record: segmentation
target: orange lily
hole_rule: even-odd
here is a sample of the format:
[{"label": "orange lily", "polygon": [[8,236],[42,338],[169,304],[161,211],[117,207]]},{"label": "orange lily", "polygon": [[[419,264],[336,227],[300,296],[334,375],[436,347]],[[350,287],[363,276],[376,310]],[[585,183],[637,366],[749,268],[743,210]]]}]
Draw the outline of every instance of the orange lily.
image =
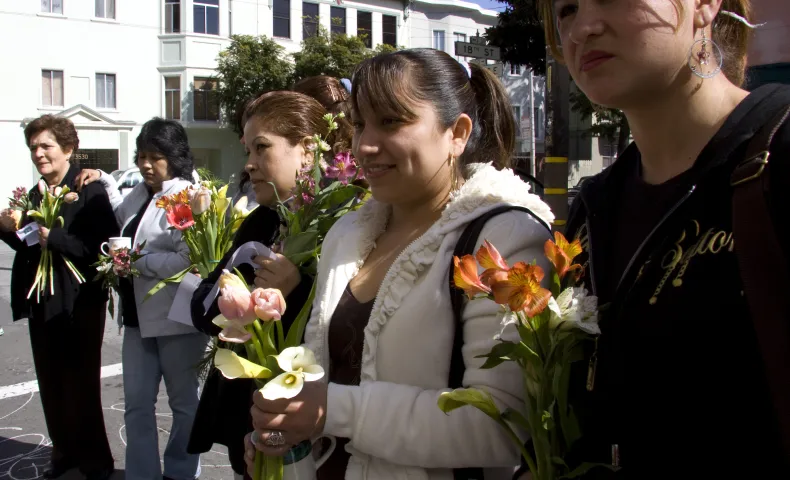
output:
[{"label": "orange lily", "polygon": [[544,275],[543,269],[535,265],[529,265],[523,262],[517,262],[507,273],[507,279],[494,281],[491,286],[495,302],[502,305],[508,305],[512,311],[524,311],[527,316],[534,317],[543,311],[547,306],[551,297],[551,292],[540,285]]},{"label": "orange lily", "polygon": [[477,264],[474,257],[466,254],[463,258],[453,257],[454,267],[454,283],[457,288],[464,290],[465,294],[471,299],[480,293],[488,295],[491,291],[489,287],[482,283],[477,272]]},{"label": "orange lily", "polygon": [[555,241],[547,240],[544,247],[545,255],[554,266],[561,280],[568,272],[581,270],[581,265],[572,263],[575,257],[581,254],[583,250],[579,238],[570,243],[561,232],[555,232]]}]

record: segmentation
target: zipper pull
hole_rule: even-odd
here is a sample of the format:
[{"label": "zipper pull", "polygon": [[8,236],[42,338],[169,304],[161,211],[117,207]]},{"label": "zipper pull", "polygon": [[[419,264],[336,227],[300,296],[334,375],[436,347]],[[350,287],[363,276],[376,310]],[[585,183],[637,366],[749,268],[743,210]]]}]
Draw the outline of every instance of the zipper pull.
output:
[{"label": "zipper pull", "polygon": [[594,351],[589,361],[588,367],[588,371],[586,387],[588,391],[593,391],[594,388],[595,378],[597,367],[598,342],[598,338],[596,338]]}]

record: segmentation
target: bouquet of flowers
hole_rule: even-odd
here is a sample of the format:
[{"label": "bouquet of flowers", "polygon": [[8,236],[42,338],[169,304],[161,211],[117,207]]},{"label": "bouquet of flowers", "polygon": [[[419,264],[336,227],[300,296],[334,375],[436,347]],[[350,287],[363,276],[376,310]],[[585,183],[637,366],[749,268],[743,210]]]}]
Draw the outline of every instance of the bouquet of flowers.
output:
[{"label": "bouquet of flowers", "polygon": [[[579,476],[596,465],[584,464],[572,470],[563,459],[564,455],[580,435],[579,426],[568,398],[571,364],[583,358],[582,342],[592,341],[599,335],[597,298],[576,285],[583,267],[572,262],[583,251],[579,240],[570,243],[560,232],[555,232],[555,241],[547,240],[544,251],[553,266],[549,279],[550,290],[541,286],[545,273],[540,266],[519,262],[510,267],[487,240],[476,254],[454,259],[454,282],[456,287],[464,290],[469,299],[484,298],[504,306],[503,329],[499,336],[500,341],[487,355],[483,368],[492,368],[504,362],[516,362],[522,370],[526,398],[525,413],[511,409],[501,412],[488,392],[475,389],[459,389],[441,394],[437,405],[446,413],[466,405],[474,406],[490,417],[505,429],[508,435],[519,447],[534,480],[552,480]],[[534,454],[527,450],[511,425],[530,433]],[[594,354],[588,373],[588,389],[592,388],[595,371]],[[505,340],[513,328],[518,332],[517,338]],[[484,271],[478,275],[478,266]]]},{"label": "bouquet of flowers", "polygon": [[[48,188],[43,179],[38,182],[38,190],[42,197],[41,203],[38,209],[31,209],[27,211],[27,216],[33,219],[40,225],[50,230],[56,227],[61,227],[65,224],[63,217],[58,214],[63,203],[70,204],[78,200],[78,193],[70,191],[69,187],[52,186]],[[40,294],[46,293],[48,284],[50,295],[54,295],[53,272],[53,253],[47,248],[42,248],[41,255],[34,282],[28,293],[28,299],[36,292],[36,302],[40,301]],[[62,257],[66,266],[80,284],[86,280],[68,258]]]},{"label": "bouquet of flowers", "polygon": [[188,246],[191,265],[186,269],[167,279],[162,280],[149,291],[146,298],[152,296],[167,284],[180,282],[186,274],[196,269],[203,279],[207,277],[231,248],[234,235],[243,221],[251,212],[247,207],[247,198],[243,197],[234,205],[230,219],[226,222],[226,212],[230,205],[230,199],[226,197],[227,185],[218,188],[208,180],[175,194],[164,196],[157,200],[156,207],[165,209],[167,221],[171,227],[179,230]]},{"label": "bouquet of flowers", "polygon": [[[219,339],[232,345],[244,346],[246,359],[231,348],[217,348],[214,358],[215,365],[227,379],[254,378],[263,396],[268,399],[292,398],[300,392],[305,381],[320,380],[324,374],[322,367],[318,365],[314,353],[299,344],[308,317],[301,315],[286,333],[280,320],[287,306],[280,290],[256,288],[252,292],[241,277],[225,271],[219,279],[220,293],[218,304],[221,314],[212,321],[223,330],[219,334]],[[255,466],[256,470],[253,480],[280,480],[283,475],[283,457],[266,457],[256,451]]]},{"label": "bouquet of flowers", "polygon": [[[144,255],[140,252],[145,248],[145,241],[132,250],[125,247],[110,251],[107,255],[103,254],[99,254],[99,261],[92,265],[98,272],[93,281],[102,281],[103,288],[117,290],[120,278],[132,278],[139,276],[140,272],[134,267],[134,263]],[[112,316],[115,314],[113,295],[110,295],[108,309]]]},{"label": "bouquet of flowers", "polygon": [[9,207],[6,212],[7,214],[15,219],[17,229],[21,227],[21,222],[24,214],[33,209],[33,205],[30,199],[29,200],[27,189],[24,187],[18,187],[12,191],[12,197],[9,197]]}]

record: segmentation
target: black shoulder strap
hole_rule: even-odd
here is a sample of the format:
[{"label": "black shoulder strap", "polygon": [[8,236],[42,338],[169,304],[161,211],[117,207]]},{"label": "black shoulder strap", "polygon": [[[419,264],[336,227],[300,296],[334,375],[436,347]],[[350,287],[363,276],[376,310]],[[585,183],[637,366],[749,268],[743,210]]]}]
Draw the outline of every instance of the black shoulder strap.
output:
[{"label": "black shoulder strap", "polygon": [[[787,293],[790,289],[790,281],[784,268],[766,268],[766,265],[788,265],[786,255],[781,246],[771,213],[769,191],[769,149],[775,134],[790,116],[790,105],[777,113],[761,130],[756,133],[748,146],[746,158],[734,170],[731,177],[733,189],[732,204],[734,245],[742,282],[759,346],[762,354],[764,367],[778,422],[785,457],[790,462],[790,356],[790,303],[787,298]],[[785,158],[770,158],[774,161],[790,161]]]},{"label": "black shoulder strap", "polygon": [[[463,335],[462,314],[465,302],[463,292],[454,286],[453,275],[453,267],[451,264],[449,276],[450,299],[453,311],[455,329],[448,384],[449,388],[461,388],[465,367],[462,353]],[[513,210],[527,212],[549,231],[549,226],[529,209],[525,207],[512,205],[504,205],[488,211],[469,223],[461,235],[454,250],[453,255],[459,257],[473,253],[479,237],[486,223],[492,218],[500,214]],[[454,469],[454,480],[483,480],[483,468],[478,468]]]}]

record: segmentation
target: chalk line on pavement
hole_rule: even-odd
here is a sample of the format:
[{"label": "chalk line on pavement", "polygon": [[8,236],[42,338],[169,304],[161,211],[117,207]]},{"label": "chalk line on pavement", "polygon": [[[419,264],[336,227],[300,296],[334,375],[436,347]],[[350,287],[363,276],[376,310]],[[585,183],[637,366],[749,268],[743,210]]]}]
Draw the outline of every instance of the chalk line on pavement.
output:
[{"label": "chalk line on pavement", "polygon": [[[0,387],[0,400],[19,396],[39,391],[38,382],[36,380]],[[107,378],[117,376],[122,374],[122,364],[120,363],[101,367],[100,378]]]}]

